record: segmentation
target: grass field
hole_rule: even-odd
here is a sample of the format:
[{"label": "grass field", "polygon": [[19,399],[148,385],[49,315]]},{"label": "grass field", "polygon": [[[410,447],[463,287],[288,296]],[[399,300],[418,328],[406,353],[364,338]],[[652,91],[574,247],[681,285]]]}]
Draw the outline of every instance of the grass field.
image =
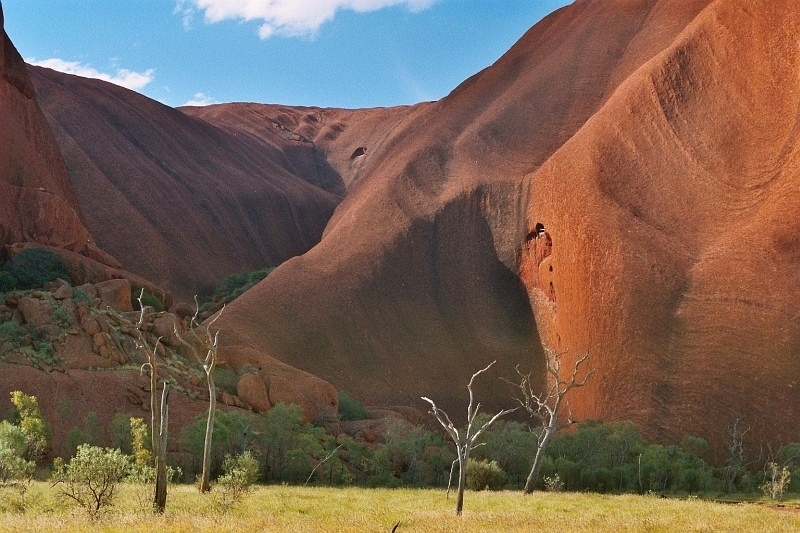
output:
[{"label": "grass field", "polygon": [[9,495],[3,494],[0,531],[31,532],[57,531],[61,533],[91,531],[119,532],[145,531],[197,533],[206,531],[373,532],[390,531],[399,520],[398,532],[561,531],[624,532],[696,531],[713,532],[800,531],[800,509],[794,504],[779,507],[762,504],[725,504],[692,499],[687,500],[628,495],[619,496],[567,493],[541,493],[525,496],[518,492],[468,492],[465,496],[465,511],[462,517],[454,516],[454,498],[447,499],[443,490],[332,488],[310,488],[279,486],[258,487],[229,512],[221,510],[210,495],[201,496],[193,486],[171,486],[166,513],[161,517],[139,510],[137,502],[143,491],[132,485],[123,485],[114,506],[95,520],[57,496],[57,491],[45,483],[35,483],[27,494],[28,507],[25,513],[9,510]]}]

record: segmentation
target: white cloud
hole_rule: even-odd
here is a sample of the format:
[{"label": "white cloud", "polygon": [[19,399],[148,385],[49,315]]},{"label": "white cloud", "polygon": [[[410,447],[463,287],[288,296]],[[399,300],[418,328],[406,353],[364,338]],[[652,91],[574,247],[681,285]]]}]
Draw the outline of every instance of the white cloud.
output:
[{"label": "white cloud", "polygon": [[192,99],[181,105],[184,106],[203,106],[215,104],[219,102],[205,94],[201,92],[199,92],[194,95]]},{"label": "white cloud", "polygon": [[100,79],[135,91],[139,91],[154,80],[155,69],[148,69],[143,72],[137,72],[126,69],[116,69],[115,75],[101,72],[85,64],[75,61],[68,61],[57,58],[50,58],[45,60],[25,59],[30,64],[48,68],[69,74],[90,78]]},{"label": "white cloud", "polygon": [[258,34],[264,40],[273,35],[280,35],[293,37],[313,35],[325,22],[333,19],[338,10],[348,10],[364,13],[395,6],[403,6],[413,12],[421,11],[433,5],[438,0],[178,0],[176,11],[184,14],[184,27],[189,27],[191,18],[196,10],[203,12],[206,22],[213,23],[228,20],[261,21]]}]

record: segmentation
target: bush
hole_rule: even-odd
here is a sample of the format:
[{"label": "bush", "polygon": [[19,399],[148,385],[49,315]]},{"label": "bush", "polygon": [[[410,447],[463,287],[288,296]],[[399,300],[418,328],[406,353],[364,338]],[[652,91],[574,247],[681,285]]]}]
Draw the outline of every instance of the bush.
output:
[{"label": "bush", "polygon": [[15,322],[10,320],[0,324],[0,342],[9,341],[17,345],[24,335],[24,330]]},{"label": "bush", "polygon": [[[13,278],[17,289],[26,290],[42,287],[46,283],[60,278],[70,280],[66,264],[60,258],[50,251],[39,248],[28,248],[14,256],[3,268],[5,272]],[[9,277],[5,276],[5,283],[9,283]]]},{"label": "bush", "polygon": [[112,505],[116,485],[124,479],[127,474],[131,464],[130,457],[125,455],[118,449],[105,449],[85,444],[78,447],[77,451],[67,465],[59,457],[54,461],[52,478],[55,484],[59,484],[62,495],[72,500],[89,513],[92,517],[96,517],[104,507]]},{"label": "bush", "polygon": [[25,434],[27,445],[25,456],[26,459],[35,460],[44,455],[49,448],[51,439],[51,432],[49,426],[42,416],[38,404],[38,399],[34,396],[25,394],[20,391],[11,391],[11,401],[19,415],[19,425]]},{"label": "bush", "polygon": [[232,274],[226,277],[222,284],[214,290],[212,296],[201,307],[202,312],[206,310],[215,303],[228,303],[236,298],[268,276],[274,269],[274,267],[266,267],[255,271]]},{"label": "bush", "polygon": [[775,462],[771,462],[767,465],[767,469],[764,483],[760,487],[765,496],[774,500],[780,500],[784,492],[791,482],[791,474],[788,466],[779,467]]},{"label": "bush", "polygon": [[255,457],[248,451],[235,456],[231,455],[226,456],[222,466],[224,474],[217,479],[217,484],[221,490],[217,496],[217,503],[226,509],[228,509],[241,500],[243,496],[247,494],[257,479],[259,474],[259,464]]},{"label": "bush", "polygon": [[0,293],[9,292],[17,289],[17,280],[13,275],[8,272],[4,271],[0,271]]},{"label": "bush", "polygon": [[94,299],[83,289],[79,287],[74,289],[73,296],[72,300],[76,303],[91,303]]},{"label": "bush", "polygon": [[59,326],[64,329],[68,328],[72,325],[74,320],[72,314],[65,306],[60,306],[53,310],[52,315],[53,321]]},{"label": "bush", "polygon": [[338,394],[339,409],[338,414],[340,420],[345,421],[367,420],[371,418],[371,415],[364,405],[364,404],[352,397],[344,391],[340,391]]},{"label": "bush", "polygon": [[466,485],[468,489],[476,491],[485,490],[498,490],[502,488],[505,481],[506,474],[495,461],[488,462],[484,460],[478,461],[469,459],[466,469]]},{"label": "bush", "polygon": [[26,435],[24,430],[18,426],[13,425],[7,421],[2,421],[0,424],[0,484],[4,485],[10,482],[21,481],[30,479],[33,473],[35,466],[34,461],[24,459],[27,453],[28,445]]},{"label": "bush", "polygon": [[[140,294],[141,300],[141,305],[145,307],[151,307],[154,312],[160,312],[164,311],[164,305],[160,299],[151,293],[143,290]],[[132,295],[132,304],[134,308],[139,307],[139,295]]]}]

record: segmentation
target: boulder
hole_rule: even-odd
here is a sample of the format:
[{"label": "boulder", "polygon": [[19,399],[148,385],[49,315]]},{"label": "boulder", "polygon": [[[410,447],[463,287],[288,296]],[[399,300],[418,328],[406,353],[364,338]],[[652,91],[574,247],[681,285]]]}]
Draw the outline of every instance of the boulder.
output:
[{"label": "boulder", "polygon": [[51,303],[45,300],[27,296],[18,299],[18,311],[20,312],[24,322],[34,327],[38,327],[52,324],[52,317],[53,307]]},{"label": "boulder", "polygon": [[261,352],[245,346],[237,345],[221,348],[219,352],[220,364],[225,363],[236,372],[245,368],[254,368],[258,370],[257,377],[266,389],[266,402],[262,391],[253,378],[247,378],[242,386],[243,392],[252,394],[250,398],[242,397],[248,404],[253,405],[253,400],[261,406],[268,404],[272,406],[278,403],[293,404],[299,405],[303,410],[305,420],[309,422],[320,420],[335,419],[338,406],[337,390],[329,383],[311,374],[285,364]]},{"label": "boulder", "polygon": [[102,305],[111,307],[123,312],[133,311],[131,296],[131,283],[126,279],[112,279],[95,284],[95,287],[98,295],[102,302]]},{"label": "boulder", "polygon": [[156,337],[161,337],[164,344],[173,348],[179,348],[182,344],[175,332],[176,327],[182,335],[184,328],[182,322],[177,315],[170,313],[164,313],[159,316],[155,317],[153,321],[153,332]]},{"label": "boulder", "polygon": [[252,373],[246,374],[240,378],[237,384],[237,395],[245,402],[250,405],[255,412],[267,412],[272,406],[269,399],[268,387],[263,378],[258,374]]}]

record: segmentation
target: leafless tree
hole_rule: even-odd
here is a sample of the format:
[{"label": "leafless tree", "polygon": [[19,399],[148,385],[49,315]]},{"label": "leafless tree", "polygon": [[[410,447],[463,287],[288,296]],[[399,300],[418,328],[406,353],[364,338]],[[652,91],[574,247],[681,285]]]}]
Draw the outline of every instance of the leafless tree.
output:
[{"label": "leafless tree", "polygon": [[148,366],[150,370],[150,400],[152,445],[156,474],[153,507],[156,512],[160,514],[164,512],[166,506],[167,488],[166,454],[168,427],[168,407],[169,383],[164,381],[160,401],[158,397],[158,373],[157,354],[161,340],[160,336],[151,347],[147,341],[144,328],[146,307],[143,303],[144,288],[137,298],[140,308],[139,318],[132,332],[136,340],[137,347],[145,351],[148,362],[142,365],[142,372]]},{"label": "leafless tree", "polygon": [[501,410],[485,423],[475,422],[480,409],[480,403],[475,404],[472,386],[476,377],[490,368],[496,361],[472,375],[467,387],[469,395],[469,400],[467,412],[467,427],[461,431],[455,426],[445,411],[438,408],[432,399],[421,397],[431,405],[431,412],[447,432],[455,444],[459,469],[458,493],[456,507],[456,515],[461,515],[463,510],[463,499],[466,480],[466,468],[471,450],[475,447],[478,437],[496,421],[503,416],[517,409],[509,409]]},{"label": "leafless tree", "polygon": [[[211,448],[216,407],[216,390],[213,375],[213,371],[217,363],[217,358],[219,335],[220,330],[212,331],[213,324],[220,318],[225,306],[217,312],[206,326],[201,327],[199,320],[199,304],[195,295],[195,311],[188,330],[191,342],[187,341],[180,334],[176,325],[174,328],[174,332],[179,341],[191,351],[196,361],[201,361],[203,369],[206,375],[209,395],[209,403],[205,436],[200,491],[204,493],[210,491]],[[198,344],[206,354],[202,358],[197,349]]]},{"label": "leafless tree", "polygon": [[573,423],[570,418],[565,422],[559,422],[559,416],[567,395],[572,389],[584,386],[596,369],[589,369],[580,379],[581,367],[587,360],[589,356],[589,350],[576,360],[569,376],[561,377],[561,355],[549,348],[545,348],[547,383],[546,389],[538,393],[533,386],[530,373],[524,374],[516,367],[521,382],[513,384],[520,389],[521,397],[516,399],[530,415],[540,421],[542,430],[538,437],[537,446],[532,467],[525,484],[524,491],[527,495],[532,493],[543,464],[546,449],[557,432]]},{"label": "leafless tree", "polygon": [[729,453],[729,457],[725,472],[726,492],[730,493],[744,472],[745,468],[744,436],[752,429],[748,426],[746,429],[742,429],[741,422],[741,417],[737,417],[729,429],[731,440],[727,445]]}]

